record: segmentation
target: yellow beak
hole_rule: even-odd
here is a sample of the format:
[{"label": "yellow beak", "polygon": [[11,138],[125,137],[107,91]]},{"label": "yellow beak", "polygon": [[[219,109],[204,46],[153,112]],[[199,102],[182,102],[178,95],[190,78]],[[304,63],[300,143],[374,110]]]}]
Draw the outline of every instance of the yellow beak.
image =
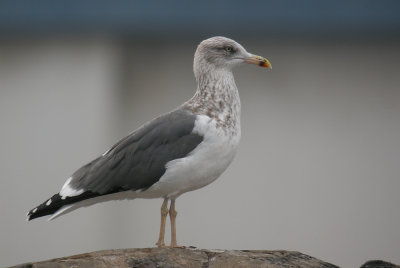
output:
[{"label": "yellow beak", "polygon": [[258,66],[267,68],[272,69],[272,65],[270,63],[266,58],[259,56],[255,55],[251,55],[250,57],[244,59],[244,61],[245,63],[258,65]]}]

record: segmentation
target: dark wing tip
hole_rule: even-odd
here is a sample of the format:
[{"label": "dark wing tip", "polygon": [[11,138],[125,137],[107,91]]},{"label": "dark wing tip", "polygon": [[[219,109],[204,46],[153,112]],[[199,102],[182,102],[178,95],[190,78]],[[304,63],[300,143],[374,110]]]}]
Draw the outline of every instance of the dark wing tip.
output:
[{"label": "dark wing tip", "polygon": [[100,196],[100,194],[89,191],[87,191],[79,195],[68,197],[62,198],[58,193],[54,195],[38,206],[29,211],[27,215],[27,221],[29,221],[42,216],[50,215],[56,212],[65,205],[69,205],[77,202],[96,197]]},{"label": "dark wing tip", "polygon": [[57,193],[38,206],[29,211],[27,215],[27,221],[33,220],[33,219],[47,215],[49,215],[53,213],[63,206],[64,205],[59,202],[60,199],[61,201],[61,196]]}]

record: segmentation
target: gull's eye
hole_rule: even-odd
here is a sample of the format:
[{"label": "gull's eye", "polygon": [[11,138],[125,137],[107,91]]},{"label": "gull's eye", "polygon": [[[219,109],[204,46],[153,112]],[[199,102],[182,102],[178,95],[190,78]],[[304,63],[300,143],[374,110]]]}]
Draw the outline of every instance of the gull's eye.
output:
[{"label": "gull's eye", "polygon": [[233,50],[233,48],[229,46],[227,47],[225,47],[225,51],[228,52],[232,52]]}]

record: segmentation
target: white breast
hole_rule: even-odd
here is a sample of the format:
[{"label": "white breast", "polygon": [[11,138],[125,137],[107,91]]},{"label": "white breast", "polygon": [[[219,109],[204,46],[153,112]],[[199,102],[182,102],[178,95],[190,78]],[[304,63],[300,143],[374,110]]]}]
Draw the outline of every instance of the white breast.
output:
[{"label": "white breast", "polygon": [[204,137],[204,140],[186,157],[168,162],[166,166],[167,170],[160,180],[147,190],[140,193],[140,197],[148,198],[161,197],[175,198],[183,193],[197,189],[205,186],[212,182],[216,179],[224,172],[235,156],[240,138],[240,126],[239,122],[232,131],[226,132],[222,128],[218,127],[214,119],[204,115],[199,115],[197,118],[193,132]]}]

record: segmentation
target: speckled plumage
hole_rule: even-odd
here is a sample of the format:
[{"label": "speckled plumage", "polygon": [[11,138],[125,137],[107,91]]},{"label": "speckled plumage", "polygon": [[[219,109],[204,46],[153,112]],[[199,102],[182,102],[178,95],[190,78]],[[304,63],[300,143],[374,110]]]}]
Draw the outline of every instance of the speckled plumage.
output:
[{"label": "speckled plumage", "polygon": [[183,108],[190,110],[194,114],[198,115],[203,114],[215,120],[216,120],[217,126],[228,135],[240,135],[240,119],[241,105],[238,91],[234,81],[234,78],[231,72],[221,73],[219,77],[205,77],[201,88],[198,89],[193,97],[183,105]]},{"label": "speckled plumage", "polygon": [[240,62],[234,60],[231,62],[221,60],[221,52],[223,56],[229,56],[227,51],[216,50],[215,48],[224,48],[228,46],[245,52],[245,49],[239,44],[232,40],[222,37],[216,37],[203,41],[197,48],[194,59],[194,73],[198,85],[195,95],[182,106],[196,114],[204,114],[216,120],[218,129],[219,127],[228,135],[240,135],[240,115],[241,107],[239,93],[235,83],[234,77],[231,69]]}]

